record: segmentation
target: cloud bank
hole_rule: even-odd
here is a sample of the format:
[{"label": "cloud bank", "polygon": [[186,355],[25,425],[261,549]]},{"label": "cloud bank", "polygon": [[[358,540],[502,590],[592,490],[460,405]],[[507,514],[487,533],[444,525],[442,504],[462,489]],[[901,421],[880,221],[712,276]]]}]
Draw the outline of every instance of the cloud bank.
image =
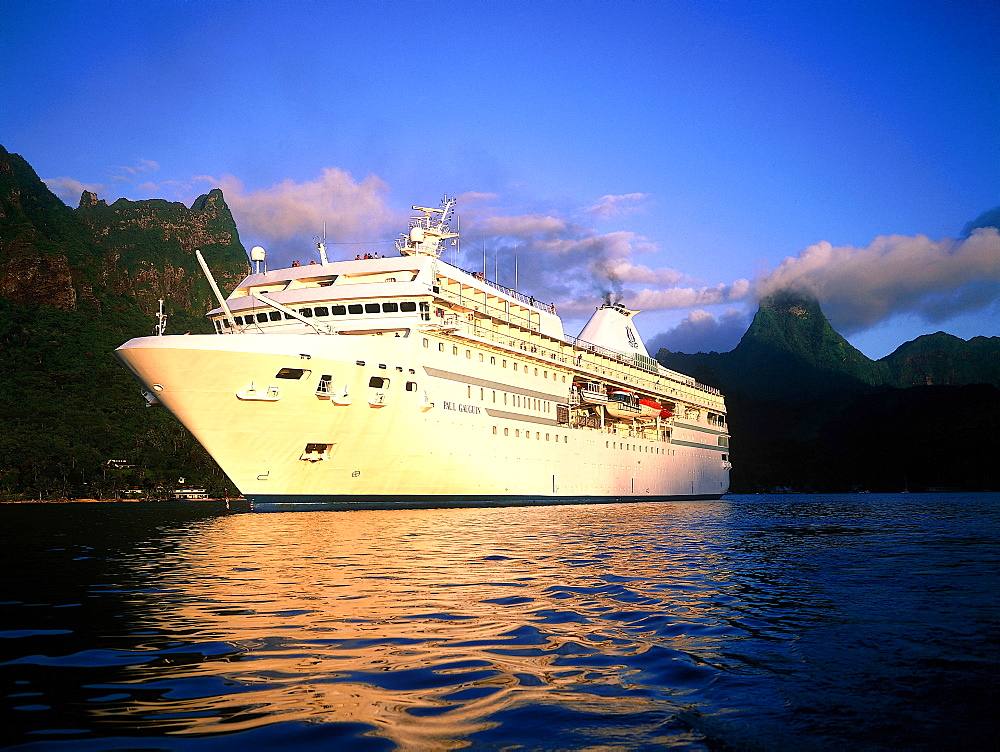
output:
[{"label": "cloud bank", "polygon": [[[230,174],[217,178],[202,176],[196,180],[221,189],[235,218],[245,245],[259,244],[271,251],[277,251],[283,259],[290,254],[308,254],[313,252],[311,239],[322,234],[326,222],[328,240],[333,251],[336,243],[352,243],[390,239],[405,228],[405,218],[389,209],[387,201],[388,187],[378,176],[371,175],[357,183],[347,171],[328,166],[313,181],[297,182],[287,179],[264,189],[248,190],[241,180]],[[370,247],[382,253],[388,252],[389,243]]]},{"label": "cloud bank", "polygon": [[1000,299],[1000,235],[995,227],[975,229],[968,238],[933,240],[925,236],[882,235],[865,247],[835,246],[825,241],[811,245],[795,257],[786,258],[776,269],[760,278],[755,285],[755,296],[759,298],[785,287],[807,290],[816,296],[834,327],[844,335],[858,332],[898,315],[916,315],[931,323],[939,323],[958,314],[987,309],[996,310]]},{"label": "cloud bank", "polygon": [[692,353],[701,352],[728,352],[737,345],[749,326],[750,318],[745,310],[731,308],[717,318],[713,313],[700,309],[695,309],[675,327],[652,337],[646,345],[650,353],[655,354],[661,347],[676,352]]}]

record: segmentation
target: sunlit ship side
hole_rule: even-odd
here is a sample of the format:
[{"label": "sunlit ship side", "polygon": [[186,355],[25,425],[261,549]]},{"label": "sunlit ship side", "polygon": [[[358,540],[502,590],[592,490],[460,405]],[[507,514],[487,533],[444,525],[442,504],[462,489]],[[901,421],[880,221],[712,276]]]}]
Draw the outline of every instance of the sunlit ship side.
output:
[{"label": "sunlit ship side", "polygon": [[318,262],[267,272],[259,248],[251,255],[258,268],[209,314],[217,334],[141,337],[126,342],[115,353],[146,387],[149,401],[164,405],[191,431],[257,510],[418,506],[538,504],[717,498],[728,490],[730,468],[725,403],[718,391],[658,365],[646,351],[631,319],[635,312],[610,303],[599,308],[578,338],[566,336],[554,307],[440,260],[441,243],[457,235],[449,230],[455,200],[446,198],[439,208],[413,207],[419,212],[397,244],[399,256],[330,262],[321,243]]}]

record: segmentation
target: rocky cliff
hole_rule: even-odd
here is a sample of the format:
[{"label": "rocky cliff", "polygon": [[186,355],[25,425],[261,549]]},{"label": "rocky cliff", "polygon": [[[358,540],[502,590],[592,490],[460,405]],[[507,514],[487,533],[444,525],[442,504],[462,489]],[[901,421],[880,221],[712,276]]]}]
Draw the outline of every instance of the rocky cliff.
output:
[{"label": "rocky cliff", "polygon": [[[0,418],[0,497],[109,496],[129,485],[172,488],[180,475],[222,493],[226,480],[217,466],[166,411],[145,409],[138,385],[113,356],[113,349],[131,337],[151,334],[159,297],[167,300],[168,332],[211,331],[203,313],[215,304],[193,252],[200,248],[223,289],[229,289],[250,270],[234,221],[219,189],[198,198],[190,207],[161,200],[107,203],[91,192],[84,192],[79,207],[72,210],[47,189],[24,158],[0,148]],[[125,459],[131,470],[108,470],[108,459]]]},{"label": "rocky cliff", "polygon": [[106,305],[114,307],[137,305],[150,316],[156,310],[158,298],[166,299],[170,311],[189,315],[206,311],[212,304],[210,289],[193,255],[200,248],[223,289],[231,287],[250,270],[232,215],[220,190],[214,189],[197,199],[190,207],[162,200],[130,201],[121,198],[110,205],[93,193],[84,191],[78,208],[73,211],[52,194],[23,158],[0,147],[0,296],[21,304],[46,305],[65,311],[102,312]]}]

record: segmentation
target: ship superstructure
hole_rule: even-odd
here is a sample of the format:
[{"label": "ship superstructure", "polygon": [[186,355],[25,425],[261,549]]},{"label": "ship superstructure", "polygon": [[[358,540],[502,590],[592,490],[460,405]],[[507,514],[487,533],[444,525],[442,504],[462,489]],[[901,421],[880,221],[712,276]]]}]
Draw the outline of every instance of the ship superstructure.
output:
[{"label": "ship superstructure", "polygon": [[566,335],[555,307],[441,260],[441,243],[458,235],[449,228],[455,201],[446,197],[439,208],[417,207],[409,229],[397,242],[398,256],[329,262],[324,243],[319,243],[319,262],[267,271],[259,248],[252,253],[257,268],[209,315],[216,334],[142,337],[127,342],[115,352],[147,388],[148,399],[166,407],[188,428],[257,510],[330,508],[596,502],[718,497],[727,491],[730,466],[725,404],[719,391],[661,366],[649,356],[632,322],[633,311],[609,302],[599,308],[578,338]]}]

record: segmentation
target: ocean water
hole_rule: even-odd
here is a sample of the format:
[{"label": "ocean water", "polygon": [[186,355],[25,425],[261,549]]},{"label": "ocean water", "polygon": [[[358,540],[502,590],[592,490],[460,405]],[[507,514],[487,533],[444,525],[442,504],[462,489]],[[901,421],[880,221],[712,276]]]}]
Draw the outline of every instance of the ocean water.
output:
[{"label": "ocean water", "polygon": [[1000,494],[732,496],[719,501],[552,507],[252,514],[216,503],[0,504],[4,573],[0,604],[0,741],[4,747],[29,750],[599,749],[794,750],[997,749],[1000,737]]}]

